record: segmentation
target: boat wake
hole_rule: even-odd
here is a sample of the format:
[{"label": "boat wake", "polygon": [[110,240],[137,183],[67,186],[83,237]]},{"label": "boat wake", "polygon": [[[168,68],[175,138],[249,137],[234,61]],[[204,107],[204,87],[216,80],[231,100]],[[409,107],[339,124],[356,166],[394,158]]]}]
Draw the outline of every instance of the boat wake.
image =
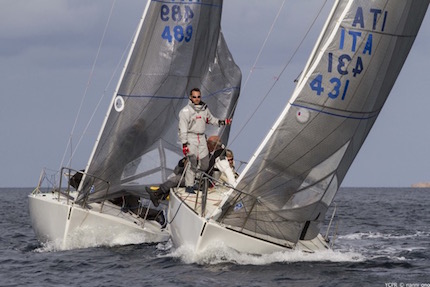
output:
[{"label": "boat wake", "polygon": [[[270,254],[259,255],[242,253],[228,247],[222,242],[216,242],[202,252],[196,254],[190,246],[182,246],[172,250],[168,253],[163,255],[158,255],[161,257],[166,257],[177,258],[187,264],[212,265],[227,263],[231,263],[239,265],[268,265],[273,263],[298,262],[360,262],[365,260],[364,256],[355,252],[342,252],[331,250],[318,251],[313,253],[309,253],[297,250],[293,251],[289,251],[277,252]],[[158,248],[164,250],[166,245],[162,244],[158,244]]]}]

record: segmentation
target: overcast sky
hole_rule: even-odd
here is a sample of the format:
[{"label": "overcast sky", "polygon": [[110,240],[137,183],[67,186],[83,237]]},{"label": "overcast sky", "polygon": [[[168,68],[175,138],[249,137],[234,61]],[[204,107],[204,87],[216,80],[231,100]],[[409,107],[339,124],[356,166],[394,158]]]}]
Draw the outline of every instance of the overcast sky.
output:
[{"label": "overcast sky", "polygon": [[[76,151],[71,166],[77,169],[83,168],[86,164],[118,80],[119,71],[118,66],[138,23],[146,2],[141,0],[119,0],[115,5],[109,26],[93,73],[92,68],[113,1],[102,0],[2,0],[0,14],[0,71],[2,87],[0,110],[0,160],[1,164],[0,187],[32,187],[36,185],[42,167],[58,171],[65,152],[82,98],[86,96],[77,125],[72,136],[72,148],[66,151],[66,160],[77,144],[98,101],[102,98],[102,103]],[[344,181],[343,186],[405,187],[417,182],[430,181],[430,133],[429,129],[430,115],[429,73],[430,59],[430,16],[427,14],[415,43],[399,77],[380,115]],[[230,140],[237,159],[247,162],[283,108],[294,88],[294,80],[301,72],[333,2],[320,0],[288,0],[284,7],[250,79],[241,89],[247,100],[241,100],[235,117]],[[283,0],[225,0],[222,29],[233,56],[242,70],[244,83]],[[249,117],[287,63],[289,64],[272,93],[267,98],[246,126]],[[328,2],[296,56],[290,59],[324,2]]]}]

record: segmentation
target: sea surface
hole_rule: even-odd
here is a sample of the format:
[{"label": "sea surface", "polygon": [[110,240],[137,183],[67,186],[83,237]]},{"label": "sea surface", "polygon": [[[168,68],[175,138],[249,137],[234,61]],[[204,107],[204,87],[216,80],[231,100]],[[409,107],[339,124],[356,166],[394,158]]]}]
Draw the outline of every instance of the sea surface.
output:
[{"label": "sea surface", "polygon": [[[86,248],[78,248],[70,250],[60,250],[50,245],[41,245],[36,239],[30,223],[27,196],[33,189],[0,188],[0,286],[225,286],[379,286],[383,287],[430,286],[430,188],[341,188],[335,199],[337,212],[331,229],[337,233],[332,238],[333,250],[308,254],[296,251],[260,256],[241,254],[223,247],[216,247],[201,254],[195,254],[185,248],[175,248],[168,242],[164,244],[131,244],[127,241]],[[327,214],[327,225],[331,216],[332,208]],[[325,235],[326,225],[321,231]]]}]

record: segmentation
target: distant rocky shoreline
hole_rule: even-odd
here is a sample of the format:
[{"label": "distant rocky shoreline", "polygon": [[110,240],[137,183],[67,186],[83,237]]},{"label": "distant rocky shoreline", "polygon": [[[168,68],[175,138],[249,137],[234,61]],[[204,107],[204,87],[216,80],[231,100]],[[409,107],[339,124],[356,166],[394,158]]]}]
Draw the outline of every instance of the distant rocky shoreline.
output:
[{"label": "distant rocky shoreline", "polygon": [[422,182],[413,184],[412,185],[411,187],[418,188],[429,188],[430,186],[430,182]]}]

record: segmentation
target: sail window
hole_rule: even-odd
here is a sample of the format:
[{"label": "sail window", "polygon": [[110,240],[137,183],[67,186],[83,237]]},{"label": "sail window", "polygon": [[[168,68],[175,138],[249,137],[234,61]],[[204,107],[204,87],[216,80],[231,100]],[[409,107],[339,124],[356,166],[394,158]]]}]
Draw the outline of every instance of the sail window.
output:
[{"label": "sail window", "polygon": [[167,177],[172,171],[174,167],[177,163],[180,157],[175,153],[165,148],[162,152],[158,147],[148,152],[136,159],[127,164],[124,169],[123,173],[121,177],[121,181],[134,184],[138,183],[148,185],[148,184],[159,183],[165,181]]},{"label": "sail window", "polygon": [[317,184],[308,187],[304,190],[298,192],[293,195],[283,207],[282,209],[289,209],[298,208],[310,205],[316,202],[320,201],[333,177],[331,176],[326,178]]},{"label": "sail window", "polygon": [[151,151],[132,161],[128,164],[125,167],[122,175],[121,180],[125,180],[130,177],[136,176],[138,174],[145,173],[155,168],[153,167],[160,167],[161,163],[159,154],[158,149],[155,149]]},{"label": "sail window", "polygon": [[335,175],[323,197],[321,201],[327,205],[328,206],[330,205],[338,189],[338,180],[336,175]]},{"label": "sail window", "polygon": [[309,205],[318,201],[320,201],[324,195],[325,201],[332,201],[335,191],[332,190],[334,186],[337,190],[337,180],[333,180],[334,174],[349,145],[349,141],[345,144],[331,156],[311,170],[308,175],[299,188],[300,191],[293,195],[283,207],[283,209],[288,209],[301,207]]}]

